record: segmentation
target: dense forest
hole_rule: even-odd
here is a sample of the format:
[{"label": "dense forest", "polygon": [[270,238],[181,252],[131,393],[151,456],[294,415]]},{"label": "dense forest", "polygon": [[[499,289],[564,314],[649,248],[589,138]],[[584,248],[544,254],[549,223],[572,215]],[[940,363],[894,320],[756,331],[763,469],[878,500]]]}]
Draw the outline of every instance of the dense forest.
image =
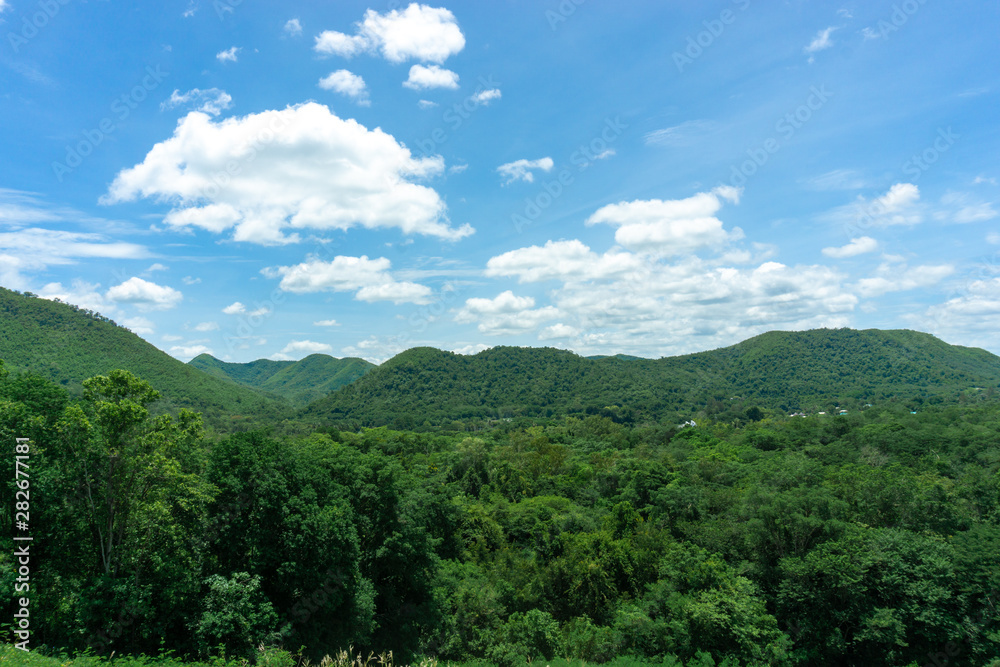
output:
[{"label": "dense forest", "polygon": [[[315,354],[299,362],[226,363],[207,356],[183,365],[107,319],[64,304],[0,290],[0,442],[5,442],[3,522],[12,527],[19,502],[30,503],[32,647],[63,662],[22,664],[28,667],[69,667],[73,654],[109,658],[144,655],[223,666],[289,667],[344,653],[391,653],[397,662],[519,665],[542,660],[703,667],[715,665],[1000,665],[1000,358],[981,350],[952,346],[921,332],[831,330],[772,332],[720,350],[657,360],[622,357],[585,358],[554,349],[495,348],[469,357],[418,347],[377,366]],[[11,592],[19,577],[10,533],[0,547],[0,585]],[[29,438],[30,500],[15,474],[15,438]],[[10,635],[14,600],[8,598],[0,625]],[[309,394],[337,389],[297,411]],[[13,648],[0,647],[0,661],[15,660]]]},{"label": "dense forest", "polygon": [[[152,654],[165,648],[190,661],[215,656],[253,660],[265,650],[285,649],[315,661],[342,648],[393,652],[401,660],[420,658],[513,665],[559,657],[599,663],[629,655],[636,662],[681,665],[930,665],[1000,665],[1000,409],[986,396],[912,410],[896,400],[841,415],[768,416],[753,408],[740,420],[715,421],[699,412],[694,426],[587,415],[504,421],[478,432],[321,429],[284,437],[262,429],[209,439],[196,412],[150,416],[157,390],[126,370],[88,379],[79,398],[38,375],[0,373],[0,440],[31,437],[32,603],[33,647],[103,655]],[[3,589],[14,589],[13,543],[6,537],[0,564]],[[6,456],[3,475],[13,498],[14,457]],[[3,503],[3,521],[12,526],[13,504]]]}]

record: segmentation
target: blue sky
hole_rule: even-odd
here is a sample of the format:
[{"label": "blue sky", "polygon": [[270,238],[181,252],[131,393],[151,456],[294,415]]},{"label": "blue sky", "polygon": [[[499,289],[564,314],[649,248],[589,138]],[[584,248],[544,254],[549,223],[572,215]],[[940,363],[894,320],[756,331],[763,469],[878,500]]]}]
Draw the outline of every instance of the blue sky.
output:
[{"label": "blue sky", "polygon": [[1000,6],[995,3],[758,1],[601,3],[591,0],[366,4],[187,0],[152,3],[69,0],[0,0],[0,285],[97,309],[182,361],[205,351],[225,360],[294,359],[316,352],[381,361],[418,344],[467,353],[498,345],[553,346],[587,354],[673,355],[725,346],[765,331],[831,327],[916,329],[1000,353]]}]

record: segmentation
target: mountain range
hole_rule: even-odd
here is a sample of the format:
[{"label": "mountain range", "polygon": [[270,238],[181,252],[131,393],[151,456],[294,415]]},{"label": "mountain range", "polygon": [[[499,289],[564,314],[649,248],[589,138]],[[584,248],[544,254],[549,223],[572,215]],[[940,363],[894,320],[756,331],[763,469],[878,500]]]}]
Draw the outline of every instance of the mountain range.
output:
[{"label": "mountain range", "polygon": [[722,419],[737,418],[753,407],[775,413],[860,408],[879,401],[903,401],[915,409],[925,402],[950,402],[994,395],[1000,384],[1000,357],[980,349],[951,345],[927,333],[905,330],[820,329],[800,332],[773,331],[721,349],[658,359],[643,359],[624,355],[588,357],[552,348],[496,347],[468,356],[430,348],[412,348],[377,366],[361,359],[314,354],[297,361],[259,360],[247,363],[228,363],[203,353],[186,365],[101,315],[70,305],[0,288],[0,356],[9,370],[36,372],[79,394],[81,380],[122,367],[149,381],[164,396],[158,407],[162,411],[185,407],[201,411],[212,426],[228,432],[282,419],[320,427],[352,428],[387,425],[399,428],[445,428],[456,422],[485,422],[522,417],[534,419],[570,414],[600,414],[623,422],[680,422],[696,414]]}]

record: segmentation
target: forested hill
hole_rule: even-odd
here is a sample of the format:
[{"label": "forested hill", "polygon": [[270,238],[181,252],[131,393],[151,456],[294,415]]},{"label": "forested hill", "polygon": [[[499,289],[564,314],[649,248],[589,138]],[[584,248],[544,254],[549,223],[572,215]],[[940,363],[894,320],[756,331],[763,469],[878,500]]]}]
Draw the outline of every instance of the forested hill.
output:
[{"label": "forested hill", "polygon": [[191,360],[189,364],[211,375],[247,386],[255,387],[286,398],[294,405],[304,406],[357,379],[376,366],[361,358],[337,358],[323,354],[312,354],[298,361],[277,361],[262,359],[247,363],[227,363],[207,354],[202,354]]},{"label": "forested hill", "polygon": [[390,425],[401,428],[444,425],[454,420],[541,417],[563,414],[600,413],[623,422],[685,418],[697,412],[719,419],[736,418],[752,407],[785,411],[829,411],[835,408],[855,409],[874,401],[899,400],[915,409],[924,402],[954,401],[992,394],[1000,384],[1000,358],[983,350],[950,345],[930,335],[912,331],[825,329],[802,332],[770,332],[723,349],[656,360],[621,357],[585,358],[557,349],[497,347],[469,357],[430,348],[415,348],[399,354],[359,380],[310,405],[302,414],[307,421],[359,426]]},{"label": "forested hill", "polygon": [[0,358],[11,372],[30,371],[46,377],[74,393],[82,389],[80,382],[96,375],[104,375],[115,369],[128,370],[149,382],[162,394],[162,398],[153,408],[158,411],[172,411],[179,408],[188,408],[202,413],[208,423],[223,430],[242,429],[245,422],[280,418],[290,413],[290,406],[275,396],[211,376],[170,356],[131,332],[100,315],[74,306],[0,288]]}]

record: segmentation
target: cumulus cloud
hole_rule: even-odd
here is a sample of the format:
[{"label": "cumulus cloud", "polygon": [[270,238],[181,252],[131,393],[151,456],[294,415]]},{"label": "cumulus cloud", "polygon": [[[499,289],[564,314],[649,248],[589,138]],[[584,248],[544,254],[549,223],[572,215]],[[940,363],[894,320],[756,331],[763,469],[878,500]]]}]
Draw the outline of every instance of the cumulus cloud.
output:
[{"label": "cumulus cloud", "polygon": [[182,94],[175,88],[170,98],[161,104],[161,110],[166,110],[182,106],[209,114],[216,117],[232,105],[232,97],[222,89],[212,88],[203,90],[195,88]]},{"label": "cumulus cloud", "polygon": [[141,310],[166,310],[176,307],[181,301],[183,297],[180,292],[167,286],[163,286],[137,277],[133,277],[128,280],[109,289],[105,296],[111,302],[133,304]]},{"label": "cumulus cloud", "polygon": [[283,30],[286,35],[294,37],[301,35],[302,31],[302,27],[298,18],[288,19],[284,26]]},{"label": "cumulus cloud", "polygon": [[540,170],[546,172],[551,171],[555,163],[550,156],[534,160],[520,159],[513,162],[500,165],[496,170],[504,179],[504,185],[517,181],[534,182],[534,177],[533,170]]},{"label": "cumulus cloud", "polygon": [[341,32],[326,30],[316,37],[314,49],[323,55],[336,55],[349,58],[362,53],[378,54],[394,64],[410,60],[441,63],[464,48],[465,39],[452,12],[444,8],[436,8],[412,2],[406,9],[380,13],[371,9],[367,10],[361,22],[355,24],[355,34],[349,35]]},{"label": "cumulus cloud", "polygon": [[966,345],[995,348],[996,344],[996,332],[1000,330],[1000,277],[970,280],[942,303],[931,306],[920,316],[913,318],[915,326],[953,342]]},{"label": "cumulus cloud", "polygon": [[57,300],[101,313],[106,316],[113,316],[118,310],[116,305],[108,300],[105,295],[100,292],[100,284],[87,282],[79,279],[74,279],[70,287],[66,288],[59,282],[46,284],[38,293],[40,297],[52,300]]},{"label": "cumulus cloud", "polygon": [[865,236],[852,239],[849,243],[840,247],[828,247],[822,249],[822,254],[829,257],[836,258],[844,258],[853,257],[861,254],[873,252],[878,249],[878,242],[870,237]]},{"label": "cumulus cloud", "polygon": [[193,344],[189,345],[172,346],[169,351],[170,355],[182,361],[189,361],[195,357],[204,354],[213,355],[212,349],[202,344]]},{"label": "cumulus cloud", "polygon": [[535,282],[554,279],[566,282],[576,282],[590,280],[600,280],[622,275],[642,268],[643,263],[637,256],[627,252],[613,250],[599,256],[579,240],[574,240],[549,241],[543,246],[533,246],[513,250],[492,258],[488,261],[485,275],[493,277],[502,276],[516,276],[521,283]]},{"label": "cumulus cloud", "polygon": [[244,304],[238,301],[222,309],[223,314],[231,315],[242,314],[246,312],[246,308]]},{"label": "cumulus cloud", "polygon": [[534,309],[535,301],[533,297],[518,297],[508,290],[493,298],[471,298],[466,300],[465,305],[455,314],[455,321],[461,323],[477,323],[478,331],[490,335],[506,335],[522,333],[534,330],[542,323],[560,317],[560,312],[552,306]]},{"label": "cumulus cloud", "polygon": [[323,320],[313,322],[313,326],[320,326],[327,327],[340,326],[340,324],[337,320],[333,319],[329,319]]},{"label": "cumulus cloud", "polygon": [[411,67],[408,79],[402,85],[413,90],[423,90],[433,88],[457,89],[459,85],[459,78],[458,74],[450,70],[434,65],[427,66],[416,64]]},{"label": "cumulus cloud", "polygon": [[[414,181],[442,174],[444,165],[442,157],[415,158],[406,147],[378,128],[369,130],[355,120],[340,119],[322,104],[307,104],[217,121],[195,111],[180,120],[172,137],[154,146],[141,163],[119,172],[101,202],[105,204],[132,201],[144,196],[173,203],[174,207],[163,221],[174,228],[196,227],[219,233],[233,229],[233,240],[272,245],[299,241],[297,230],[344,230],[357,226],[373,229],[395,227],[408,234],[422,234],[455,241],[475,231],[467,224],[455,229],[448,222],[445,203],[434,189]],[[230,175],[233,162],[240,168]]]},{"label": "cumulus cloud", "polygon": [[370,106],[369,95],[364,78],[344,69],[333,72],[321,79],[318,84],[320,88],[340,93],[350,97],[361,106]]},{"label": "cumulus cloud", "polygon": [[309,355],[319,353],[330,353],[334,349],[329,344],[322,343],[306,340],[300,341],[293,341],[289,343],[279,352],[271,357],[275,360],[297,360]]},{"label": "cumulus cloud", "polygon": [[479,105],[488,106],[492,101],[501,99],[502,95],[501,90],[496,88],[492,88],[479,91],[473,94],[470,99],[476,104]]},{"label": "cumulus cloud", "polygon": [[936,285],[945,278],[954,273],[954,266],[949,264],[935,265],[923,265],[909,268],[884,262],[879,268],[875,276],[859,280],[857,285],[858,293],[865,297],[872,297],[891,292],[904,291]]},{"label": "cumulus cloud", "polygon": [[211,322],[203,322],[196,325],[192,330],[199,332],[206,332],[215,331],[219,329],[218,323],[209,321]]},{"label": "cumulus cloud", "polygon": [[[672,223],[712,218],[725,200],[737,201],[740,192],[726,187],[675,201],[631,202],[603,208],[593,221],[617,225],[616,245],[600,254],[577,239],[551,241],[502,253],[489,260],[483,275],[494,278],[516,278],[523,283],[549,281],[545,299],[504,291],[492,298],[472,297],[452,313],[456,323],[475,324],[480,333],[490,335],[536,335],[540,341],[557,340],[583,354],[621,352],[650,356],[683,353],[731,344],[767,330],[848,326],[859,300],[846,275],[832,267],[817,265],[789,265],[769,260],[775,249],[758,243],[746,250],[718,244],[733,239],[718,221],[691,226],[695,233],[679,234]],[[645,234],[633,249],[623,246],[635,237],[620,238],[617,233],[627,225],[660,225],[675,233]],[[661,240],[668,235],[674,242],[669,253],[660,251],[661,243],[644,242],[649,237]],[[694,251],[716,249],[704,258]]]},{"label": "cumulus cloud", "polygon": [[438,103],[432,101],[420,99],[417,104],[419,108],[423,109],[427,109],[437,107]]},{"label": "cumulus cloud", "polygon": [[911,183],[897,183],[892,185],[886,193],[871,200],[860,197],[853,203],[836,208],[820,218],[842,227],[849,232],[855,232],[869,228],[880,228],[899,225],[914,225],[923,221],[924,213],[920,205],[920,194],[918,186]]},{"label": "cumulus cloud", "polygon": [[155,331],[154,324],[146,318],[139,316],[128,318],[122,319],[120,323],[137,335],[152,335]]},{"label": "cumulus cloud", "polygon": [[282,290],[297,293],[307,293],[328,291],[337,292],[355,292],[355,298],[362,301],[391,301],[395,303],[429,303],[431,292],[430,288],[413,282],[395,280],[389,271],[391,264],[387,258],[370,259],[366,256],[356,257],[338,256],[328,263],[318,259],[311,259],[298,265],[267,268],[261,272],[268,278],[281,278],[279,285]]},{"label": "cumulus cloud", "polygon": [[722,199],[737,203],[741,191],[729,186],[721,186],[709,192],[704,192],[682,200],[638,200],[604,206],[588,218],[586,223],[590,225],[605,223],[617,226],[615,237],[616,242],[627,249],[669,255],[687,254],[703,248],[720,248],[730,242],[743,237],[743,232],[738,227],[728,232],[714,215],[723,205]]},{"label": "cumulus cloud", "polygon": [[220,52],[216,54],[216,58],[221,62],[238,62],[238,53],[241,49],[238,47],[234,46],[226,50]]}]

